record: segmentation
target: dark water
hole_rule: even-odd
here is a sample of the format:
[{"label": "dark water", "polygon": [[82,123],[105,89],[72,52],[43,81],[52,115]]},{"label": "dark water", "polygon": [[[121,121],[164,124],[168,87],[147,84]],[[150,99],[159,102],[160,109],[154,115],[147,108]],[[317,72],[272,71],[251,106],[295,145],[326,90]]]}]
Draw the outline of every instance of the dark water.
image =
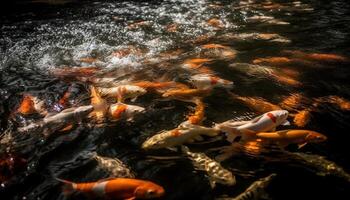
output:
[{"label": "dark water", "polygon": [[[264,64],[268,72],[255,66],[248,68],[231,68],[230,63],[253,63],[253,59],[279,56],[294,57],[284,54],[284,50],[297,50],[307,53],[323,53],[349,57],[349,41],[350,5],[346,0],[328,1],[307,0],[297,1],[251,1],[167,0],[163,1],[87,1],[53,5],[38,3],[20,3],[1,15],[0,51],[1,71],[0,93],[1,137],[12,136],[9,140],[1,143],[1,160],[13,158],[13,168],[1,167],[2,184],[0,190],[1,199],[64,199],[60,186],[52,177],[59,177],[78,182],[95,181],[109,176],[97,170],[96,163],[87,156],[89,152],[97,151],[101,155],[120,159],[134,171],[138,178],[151,180],[165,187],[166,193],[165,199],[213,199],[224,196],[233,197],[245,190],[248,185],[259,178],[274,173],[278,175],[267,189],[271,199],[350,199],[350,181],[334,174],[320,175],[318,168],[287,155],[294,155],[282,151],[246,152],[235,152],[234,156],[221,163],[224,167],[232,171],[237,179],[237,185],[230,187],[218,185],[215,189],[211,189],[204,172],[194,170],[190,161],[179,154],[166,150],[146,152],[139,148],[145,139],[161,130],[170,130],[185,120],[194,105],[174,100],[166,101],[158,94],[147,94],[130,103],[145,107],[148,112],[131,122],[121,121],[98,126],[86,121],[66,132],[53,133],[46,139],[39,134],[20,135],[15,128],[38,120],[38,116],[27,118],[11,114],[16,110],[24,93],[30,93],[45,101],[49,111],[54,112],[56,104],[69,88],[74,88],[74,93],[70,99],[69,105],[87,105],[89,101],[88,83],[79,81],[73,78],[63,79],[53,76],[50,71],[63,66],[101,66],[100,77],[117,77],[154,81],[161,77],[185,83],[189,70],[179,70],[184,60],[198,57],[215,59],[206,66],[218,76],[234,82],[235,88],[229,92],[248,97],[261,97],[274,104],[281,105],[282,100],[291,94],[300,93],[304,98],[296,109],[288,109],[292,113],[308,108],[313,116],[304,128],[314,130],[327,135],[328,141],[318,144],[309,144],[300,150],[292,146],[287,148],[288,152],[300,152],[324,156],[328,160],[333,161],[350,174],[350,150],[349,145],[350,109],[341,103],[330,100],[330,96],[336,96],[346,101],[350,100],[349,62],[324,60],[283,65]],[[204,126],[234,118],[249,119],[259,114],[259,112],[232,98],[226,90],[216,89],[204,101],[207,107]],[[206,52],[200,46],[209,43],[223,44],[238,53],[235,58],[223,58],[210,51]],[[189,145],[193,150],[204,152],[213,158],[219,154],[209,149],[228,145],[224,140],[210,143]],[[125,48],[134,50],[131,54],[120,57],[110,56],[113,52]],[[247,36],[261,33],[276,34],[275,38],[265,39],[260,35],[260,39]],[[92,64],[79,61],[87,57],[95,58],[100,61]],[[222,21],[215,27],[207,22],[214,17]],[[150,156],[174,156],[179,158],[155,159]],[[163,55],[177,50],[182,52],[171,57]],[[133,27],[129,25],[141,21],[148,21],[142,25]],[[287,77],[293,81],[282,80],[275,77]],[[81,199],[86,197],[73,197],[69,199]]]}]

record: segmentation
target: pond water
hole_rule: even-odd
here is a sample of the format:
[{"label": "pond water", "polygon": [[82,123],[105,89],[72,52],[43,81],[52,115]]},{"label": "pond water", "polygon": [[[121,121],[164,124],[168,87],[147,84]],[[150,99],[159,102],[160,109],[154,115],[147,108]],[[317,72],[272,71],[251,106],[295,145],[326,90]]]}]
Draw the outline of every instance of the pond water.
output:
[{"label": "pond water", "polygon": [[[19,2],[0,15],[0,93],[0,124],[1,138],[0,193],[1,199],[86,199],[79,194],[66,197],[62,194],[61,185],[54,177],[80,182],[95,181],[109,177],[90,156],[92,152],[107,157],[119,159],[134,172],[137,178],[150,180],[164,187],[167,193],[162,199],[205,199],[232,198],[243,192],[251,183],[272,173],[277,175],[266,189],[269,199],[350,199],[350,155],[349,140],[350,117],[349,44],[350,4],[345,0],[324,1],[312,0],[289,1],[257,0],[220,1],[202,0],[164,0],[155,1],[66,1],[48,4],[43,1]],[[145,112],[127,120],[97,122],[86,118],[63,131],[20,133],[18,128],[40,121],[44,116],[39,114],[24,115],[17,111],[24,97],[34,97],[45,104],[46,113],[57,113],[66,108],[90,104],[90,86],[109,87],[121,84],[144,81],[157,82],[175,82],[184,84],[191,89],[190,75],[207,74],[233,82],[235,87],[229,89],[215,88],[202,98],[205,108],[204,127],[231,119],[248,120],[276,108],[288,110],[291,126],[281,126],[277,129],[307,129],[319,132],[327,136],[327,141],[320,143],[311,143],[299,148],[293,144],[281,149],[274,146],[262,146],[257,143],[237,143],[237,147],[231,150],[231,156],[221,162],[222,166],[234,174],[238,183],[232,187],[218,184],[212,189],[206,173],[193,167],[192,162],[179,152],[165,149],[146,151],[141,148],[143,141],[160,131],[174,129],[195,111],[195,104],[162,96],[162,91],[150,91],[134,100],[126,100],[125,103],[145,107]],[[204,153],[212,159],[218,158],[229,143],[221,135],[213,139],[208,137],[203,141],[188,144],[191,151]]]}]

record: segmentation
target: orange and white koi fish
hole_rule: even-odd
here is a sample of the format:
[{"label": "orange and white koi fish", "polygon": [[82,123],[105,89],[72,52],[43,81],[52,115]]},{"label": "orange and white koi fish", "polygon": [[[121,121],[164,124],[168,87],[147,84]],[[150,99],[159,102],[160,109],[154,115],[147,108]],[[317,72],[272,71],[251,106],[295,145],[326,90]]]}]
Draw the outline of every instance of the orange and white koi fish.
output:
[{"label": "orange and white koi fish", "polygon": [[122,102],[126,99],[128,99],[130,98],[135,100],[137,97],[142,95],[146,93],[147,92],[144,88],[134,85],[120,85],[120,86],[108,88],[98,88],[98,90],[101,95],[102,96],[117,97],[118,102]]},{"label": "orange and white koi fish", "polygon": [[223,79],[222,79],[216,76],[207,74],[198,74],[190,77],[190,82],[198,89],[211,89],[215,87],[220,87],[228,89],[232,89],[233,87],[233,83],[234,82]]},{"label": "orange and white koi fish", "polygon": [[109,110],[109,115],[111,118],[115,120],[119,120],[123,118],[127,120],[128,121],[132,121],[135,115],[141,113],[145,112],[145,108],[139,106],[131,105],[121,103],[118,103],[110,105]]},{"label": "orange and white koi fish", "polygon": [[258,132],[274,131],[277,126],[282,125],[291,125],[287,120],[288,115],[288,111],[284,110],[275,110],[263,114],[249,121],[239,121],[231,120],[218,124],[214,127],[219,129],[227,134],[227,140],[232,143],[237,136],[241,136],[243,140],[250,137],[254,137]]},{"label": "orange and white koi fish", "polygon": [[41,100],[36,97],[29,94],[25,94],[22,101],[17,109],[17,111],[16,112],[21,114],[24,115],[28,115],[32,114],[37,113],[44,115],[48,114],[45,108],[45,104],[44,101]]},{"label": "orange and white koi fish", "polygon": [[281,43],[292,43],[290,42],[292,41],[287,38],[275,33],[244,33],[238,34],[232,33],[229,33],[219,36],[219,39],[226,41],[239,41],[237,42],[244,41],[251,41],[258,40],[274,42]]},{"label": "orange and white koi fish", "polygon": [[97,197],[107,199],[123,199],[127,200],[144,199],[149,199],[162,197],[166,193],[163,187],[149,181],[135,179],[123,178],[113,178],[97,181],[99,182],[80,183],[76,183],[60,179],[56,179],[64,184],[63,188],[63,192],[65,195],[69,195],[75,192],[79,192],[96,198]]},{"label": "orange and white koi fish", "polygon": [[278,143],[280,146],[285,147],[289,145],[290,144],[298,144],[299,148],[303,147],[304,146],[308,143],[316,143],[323,142],[327,140],[326,136],[320,133],[314,131],[306,130],[280,130],[282,131],[270,132],[261,132],[256,134],[256,138],[260,139],[263,141],[269,141]]},{"label": "orange and white koi fish", "polygon": [[188,121],[192,124],[201,124],[201,123],[203,120],[204,119],[205,105],[200,99],[196,99],[195,101],[196,107],[195,112],[191,115],[188,117]]},{"label": "orange and white koi fish", "polygon": [[281,108],[277,105],[273,104],[262,98],[258,97],[244,97],[233,94],[232,95],[232,96],[234,99],[239,101],[254,111],[258,112],[259,113],[264,113],[268,112],[272,110],[281,110]]},{"label": "orange and white koi fish", "polygon": [[191,101],[196,97],[204,97],[210,95],[211,91],[211,89],[207,89],[203,90],[199,89],[173,89],[163,93],[163,95],[162,96],[166,98],[175,99],[183,101]]}]

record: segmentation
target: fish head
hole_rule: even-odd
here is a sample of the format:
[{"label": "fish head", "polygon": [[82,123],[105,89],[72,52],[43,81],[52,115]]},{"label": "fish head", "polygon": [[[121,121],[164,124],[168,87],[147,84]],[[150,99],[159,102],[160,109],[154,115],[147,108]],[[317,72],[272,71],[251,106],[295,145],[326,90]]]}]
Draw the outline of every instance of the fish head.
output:
[{"label": "fish head", "polygon": [[74,111],[75,114],[81,116],[85,116],[89,114],[89,113],[93,111],[93,106],[91,105],[87,105],[89,106],[83,106],[77,107]]},{"label": "fish head", "polygon": [[142,145],[142,148],[146,150],[153,149],[157,149],[167,147],[167,142],[166,137],[163,136],[164,131],[160,133],[155,135],[146,140]]},{"label": "fish head", "polygon": [[236,180],[235,176],[231,173],[229,172],[225,172],[227,173],[223,173],[217,174],[220,176],[217,176],[215,181],[219,183],[221,183],[227,185],[234,185],[236,184]]},{"label": "fish head", "polygon": [[127,109],[128,111],[129,112],[133,114],[142,113],[146,112],[145,111],[145,108],[141,107],[142,106],[128,105]]},{"label": "fish head", "polygon": [[273,110],[275,111],[271,111],[267,113],[266,112],[266,116],[267,116],[277,125],[285,124],[287,121],[287,120],[289,113],[287,110]]},{"label": "fish head", "polygon": [[307,131],[308,134],[307,135],[305,139],[306,139],[306,142],[318,143],[323,142],[327,140],[327,137],[324,135],[320,133],[313,131]]},{"label": "fish head", "polygon": [[143,184],[136,188],[135,193],[136,194],[134,194],[137,199],[150,199],[162,197],[165,193],[165,191],[163,187],[154,183],[150,182],[145,183],[147,184]]},{"label": "fish head", "polygon": [[133,94],[137,96],[140,96],[146,93],[147,92],[144,88],[137,86],[130,86],[126,89],[129,91]]}]

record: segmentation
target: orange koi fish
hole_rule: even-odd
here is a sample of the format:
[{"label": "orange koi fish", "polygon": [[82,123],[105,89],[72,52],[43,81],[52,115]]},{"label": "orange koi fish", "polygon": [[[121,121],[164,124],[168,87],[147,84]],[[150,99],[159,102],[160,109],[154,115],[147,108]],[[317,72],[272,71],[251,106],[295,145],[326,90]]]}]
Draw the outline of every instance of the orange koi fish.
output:
[{"label": "orange koi fish", "polygon": [[298,144],[299,148],[300,148],[307,144],[308,143],[316,143],[323,142],[327,140],[326,136],[320,133],[314,131],[306,130],[280,130],[282,131],[270,132],[263,132],[256,134],[256,137],[264,141],[269,141],[276,142],[283,147],[285,147],[289,145],[290,144]]},{"label": "orange koi fish", "polygon": [[295,113],[294,119],[293,121],[296,126],[300,127],[304,127],[310,122],[311,116],[311,111],[310,109],[306,109],[301,111],[299,111],[296,115]]},{"label": "orange koi fish", "polygon": [[176,85],[176,83],[171,81],[167,82],[155,82],[145,81],[142,81],[138,82],[133,84],[133,85],[143,88],[147,90],[151,90],[165,88],[172,87]]},{"label": "orange koi fish", "polygon": [[165,191],[163,187],[149,181],[135,179],[123,178],[110,178],[112,179],[107,179],[96,182],[82,183],[76,183],[60,179],[56,179],[64,184],[63,188],[63,192],[65,195],[69,195],[75,192],[80,192],[89,196],[102,198],[107,199],[123,199],[128,200],[143,199],[147,199],[158,198],[164,195]]},{"label": "orange koi fish", "polygon": [[94,110],[91,114],[91,115],[96,117],[97,120],[101,120],[103,119],[108,108],[108,106],[106,100],[101,98],[100,94],[94,86],[92,86],[90,87],[91,95],[91,104],[94,108]]},{"label": "orange koi fish", "polygon": [[282,84],[283,84],[293,87],[298,87],[302,86],[302,83],[294,78],[284,74],[280,72],[274,71],[271,75],[272,79],[273,77],[274,79]]},{"label": "orange koi fish", "polygon": [[224,23],[219,19],[215,18],[211,18],[213,19],[209,19],[207,22],[208,25],[214,27],[218,29],[221,29],[225,27]]},{"label": "orange koi fish", "polygon": [[227,46],[225,46],[218,44],[205,44],[207,45],[202,45],[201,48],[202,49],[201,56],[206,57],[222,59],[234,59],[236,56],[237,52],[231,48]]},{"label": "orange koi fish", "polygon": [[287,50],[283,52],[294,57],[308,60],[312,61],[323,62],[328,62],[332,63],[337,62],[349,62],[349,59],[343,56],[335,54],[317,53],[306,53],[301,51],[295,50]]},{"label": "orange koi fish", "polygon": [[332,95],[333,96],[329,96],[321,97],[316,99],[316,102],[325,103],[330,103],[336,105],[342,110],[346,111],[350,111],[350,101],[338,96]]},{"label": "orange koi fish", "polygon": [[200,99],[196,99],[198,100],[195,100],[196,106],[195,112],[191,115],[188,117],[188,121],[192,124],[201,124],[201,123],[203,120],[204,119],[205,105]]},{"label": "orange koi fish", "polygon": [[95,67],[62,67],[64,68],[60,68],[52,70],[51,73],[55,76],[71,76],[75,77],[86,76],[91,76],[95,74],[101,68]]},{"label": "orange koi fish", "polygon": [[190,82],[198,89],[211,89],[215,87],[220,87],[228,89],[232,89],[233,87],[233,82],[223,79],[220,78],[216,76],[208,74],[198,74],[190,77]]},{"label": "orange koi fish", "polygon": [[131,30],[136,29],[142,27],[146,27],[151,25],[152,24],[148,21],[140,21],[138,22],[132,23],[127,26],[127,28]]},{"label": "orange koi fish", "polygon": [[39,113],[44,115],[47,112],[44,105],[45,103],[37,98],[29,94],[25,94],[23,97],[23,99],[16,111],[17,112],[23,115],[28,115],[36,113]]},{"label": "orange koi fish", "polygon": [[171,23],[173,24],[169,24],[166,28],[166,31],[172,33],[177,32],[178,28],[179,25],[176,23]]},{"label": "orange koi fish", "polygon": [[86,58],[80,58],[79,61],[85,63],[91,64],[96,62],[97,61],[99,60],[96,58],[88,57],[84,57]]},{"label": "orange koi fish", "polygon": [[175,99],[182,100],[191,100],[195,97],[202,97],[207,96],[211,93],[211,89],[202,90],[198,89],[174,89],[166,92],[162,95],[163,97]]},{"label": "orange koi fish", "polygon": [[236,100],[238,100],[245,105],[251,109],[259,113],[264,113],[268,112],[272,110],[281,110],[281,108],[277,105],[273,104],[262,98],[258,97],[244,97],[233,94],[232,93],[232,97]]}]

